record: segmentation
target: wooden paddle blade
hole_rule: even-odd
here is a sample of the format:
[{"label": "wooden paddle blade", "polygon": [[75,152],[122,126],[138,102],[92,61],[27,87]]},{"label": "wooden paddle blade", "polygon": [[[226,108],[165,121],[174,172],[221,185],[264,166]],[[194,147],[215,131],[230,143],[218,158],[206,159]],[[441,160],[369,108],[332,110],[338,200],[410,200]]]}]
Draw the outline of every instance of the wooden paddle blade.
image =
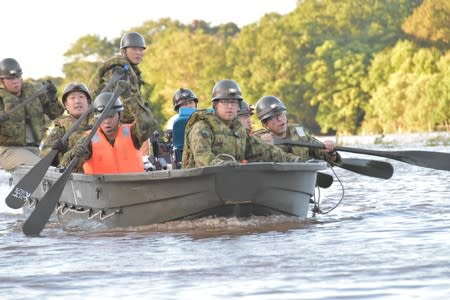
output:
[{"label": "wooden paddle blade", "polygon": [[6,204],[11,208],[15,209],[19,209],[24,205],[24,201],[31,196],[39,184],[58,152],[57,150],[52,150],[42,159],[26,174],[22,177],[5,199]]},{"label": "wooden paddle blade", "polygon": [[390,163],[382,161],[361,159],[357,158],[342,158],[342,165],[338,166],[342,168],[353,172],[372,177],[387,179],[391,178],[394,170],[392,165]]},{"label": "wooden paddle blade", "polygon": [[330,175],[325,173],[319,172],[318,171],[317,176],[316,185],[322,188],[327,188],[331,186],[333,182],[334,178]]},{"label": "wooden paddle blade", "polygon": [[44,228],[55,208],[59,200],[64,189],[66,183],[70,177],[72,170],[78,161],[78,159],[74,158],[64,172],[53,185],[50,189],[38,203],[28,218],[24,223],[22,229],[25,235],[30,236],[35,236],[39,235]]}]

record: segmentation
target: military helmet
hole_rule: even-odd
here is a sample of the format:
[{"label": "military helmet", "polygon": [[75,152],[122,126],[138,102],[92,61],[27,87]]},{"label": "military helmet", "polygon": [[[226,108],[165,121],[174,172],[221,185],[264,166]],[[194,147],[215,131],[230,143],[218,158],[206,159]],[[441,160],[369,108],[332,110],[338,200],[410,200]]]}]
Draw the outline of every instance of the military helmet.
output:
[{"label": "military helmet", "polygon": [[89,90],[83,83],[75,82],[71,82],[73,83],[68,84],[64,89],[62,97],[62,101],[65,105],[68,96],[70,92],[77,91],[83,92],[86,96],[90,105],[91,101],[91,98]]},{"label": "military helmet", "polygon": [[192,90],[183,88],[178,89],[173,97],[173,102],[174,110],[177,111],[184,101],[192,100],[196,103],[198,103],[198,99],[194,92]]},{"label": "military helmet", "polygon": [[140,34],[136,32],[130,32],[125,34],[122,38],[120,42],[120,49],[123,49],[129,47],[136,47],[145,49],[146,48],[146,44],[143,36]]},{"label": "military helmet", "polygon": [[214,85],[212,92],[212,100],[210,101],[215,101],[221,99],[236,99],[240,101],[242,101],[243,100],[240,87],[239,86],[234,80],[224,79],[225,80],[221,80]]},{"label": "military helmet", "polygon": [[[109,92],[105,92],[101,93],[95,98],[94,103],[94,110],[96,114],[101,114],[113,95],[113,93]],[[116,112],[122,112],[124,111],[124,107],[120,98],[121,97],[117,97],[113,105],[109,111],[109,112],[108,116]]]},{"label": "military helmet", "polygon": [[245,101],[241,101],[240,105],[240,109],[237,114],[239,116],[248,114],[253,115],[254,113],[254,109],[252,105],[250,105]]},{"label": "military helmet", "polygon": [[258,118],[261,122],[282,112],[286,111],[286,108],[282,101],[278,98],[274,96],[263,96],[257,101],[256,106],[256,113]]},{"label": "military helmet", "polygon": [[22,74],[22,70],[19,64],[15,59],[11,58],[6,58],[1,61],[0,62],[0,78],[11,78],[20,77]]}]

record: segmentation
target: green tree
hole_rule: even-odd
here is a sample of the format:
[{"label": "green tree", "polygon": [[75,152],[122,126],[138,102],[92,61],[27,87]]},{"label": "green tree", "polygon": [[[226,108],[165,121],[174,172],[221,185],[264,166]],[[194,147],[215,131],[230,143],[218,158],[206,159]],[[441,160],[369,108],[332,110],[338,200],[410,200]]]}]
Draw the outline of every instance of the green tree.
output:
[{"label": "green tree", "polygon": [[172,102],[172,98],[177,89],[184,87],[191,89],[196,93],[200,100],[199,105],[201,107],[209,106],[210,93],[212,87],[216,81],[229,76],[229,72],[226,67],[225,54],[226,47],[223,39],[198,31],[192,32],[186,29],[182,30],[170,30],[155,36],[141,69],[145,81],[155,86],[154,87],[151,98],[151,102],[158,102],[162,103],[162,114],[166,119],[174,114]]},{"label": "green tree", "polygon": [[[393,49],[387,49],[375,57],[369,71],[369,80],[373,88],[369,91],[371,95],[363,128],[363,132],[378,132],[382,133],[416,131],[428,131],[447,127],[450,114],[449,107],[449,82],[448,77],[450,65],[447,54],[442,56],[437,48],[421,48],[412,41],[400,41]],[[379,72],[382,68],[390,71],[383,74]]]},{"label": "green tree", "polygon": [[101,38],[97,35],[87,35],[78,39],[64,54],[66,62],[63,67],[63,71],[65,75],[65,84],[74,81],[80,81],[87,84],[86,80],[88,80],[93,74],[98,66],[98,64],[113,55],[118,49],[118,40],[111,42],[105,38]]},{"label": "green tree", "polygon": [[432,42],[436,42],[443,47],[448,49],[450,45],[450,2],[447,0],[425,0],[422,5],[416,8],[411,16],[406,19],[401,28],[408,34],[419,40]]}]

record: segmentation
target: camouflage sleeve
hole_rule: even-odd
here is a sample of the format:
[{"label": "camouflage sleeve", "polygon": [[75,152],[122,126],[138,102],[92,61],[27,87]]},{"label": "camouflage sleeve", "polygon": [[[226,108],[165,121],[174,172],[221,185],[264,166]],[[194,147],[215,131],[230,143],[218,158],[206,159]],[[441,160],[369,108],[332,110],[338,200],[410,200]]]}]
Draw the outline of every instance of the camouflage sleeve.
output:
[{"label": "camouflage sleeve", "polygon": [[46,94],[40,97],[44,113],[52,120],[53,120],[60,116],[64,113],[64,106],[56,99],[51,99],[52,96],[50,96]]},{"label": "camouflage sleeve", "polygon": [[[53,128],[50,130],[46,131],[46,132],[41,142],[40,149],[40,156],[43,157],[47,155],[52,149],[51,150],[52,145],[56,140],[60,139],[64,136],[65,132],[65,128],[57,123],[53,122]],[[62,158],[63,153],[59,153],[60,158]]]},{"label": "camouflage sleeve", "polygon": [[104,87],[105,85],[105,80],[104,78],[100,76],[102,66],[100,66],[95,72],[91,79],[90,80],[89,85],[88,83],[90,94],[91,92],[91,94],[93,101]]},{"label": "camouflage sleeve", "polygon": [[213,133],[210,127],[206,123],[202,121],[198,121],[193,125],[191,130],[188,135],[189,146],[191,150],[195,164],[195,167],[209,166],[215,157],[215,155],[212,151]]},{"label": "camouflage sleeve", "polygon": [[[117,85],[117,83],[113,85],[108,89],[103,91],[103,90],[110,81],[116,68],[122,68],[128,74],[122,79],[130,82],[130,76],[129,72],[132,72],[129,67],[127,71],[125,65],[129,65],[129,63],[125,57],[119,55],[111,58],[106,61],[101,65],[97,69],[91,79],[89,83],[89,87],[91,94],[94,100],[101,92],[113,92]],[[136,93],[136,89],[132,84],[131,90],[125,92],[123,96],[127,98]]]},{"label": "camouflage sleeve", "polygon": [[[111,79],[113,71],[111,70],[114,68],[114,64],[110,64],[109,62],[106,62],[102,65],[96,70],[89,83],[89,89],[92,95],[93,99],[95,99],[102,91],[105,87],[106,85]],[[115,86],[113,86],[109,89],[104,91],[105,92],[113,92]]]},{"label": "camouflage sleeve", "polygon": [[132,133],[133,141],[136,147],[136,148],[140,148],[143,142],[147,140],[158,127],[158,125],[152,114],[151,110],[144,105],[139,104],[133,100],[129,104],[130,99],[124,100],[124,105],[128,107],[134,107],[131,111],[134,121],[132,127]]},{"label": "camouflage sleeve", "polygon": [[[53,85],[53,91],[51,92],[47,91],[42,95],[38,97],[44,113],[49,119],[53,120],[60,116],[64,113],[64,108],[62,104],[58,100],[56,97],[56,89]],[[26,95],[32,95],[38,92],[38,90],[45,88],[44,86],[39,86],[34,84],[28,83],[24,83],[23,88]]]},{"label": "camouflage sleeve", "polygon": [[254,136],[249,136],[247,139],[247,145],[246,156],[250,162],[297,162],[302,161],[299,157],[285,152],[276,146],[267,143],[262,140],[258,137]]},{"label": "camouflage sleeve", "polygon": [[86,147],[83,146],[87,137],[86,138],[84,132],[82,136],[80,131],[72,137],[69,141],[69,145],[72,144],[72,147],[68,148],[71,149],[64,154],[60,161],[60,165],[64,167],[68,166],[75,156],[79,157],[77,164],[74,169],[75,173],[81,171],[83,163],[91,157],[92,149],[91,143],[88,143],[88,146]]},{"label": "camouflage sleeve", "polygon": [[257,130],[253,133],[255,136],[259,136],[258,137],[264,134],[270,133],[267,129],[263,128]]},{"label": "camouflage sleeve", "polygon": [[[124,111],[121,118],[122,123],[131,123],[135,121],[135,116],[143,113],[147,115],[147,119],[149,123],[150,128],[154,131],[158,129],[159,125],[155,119],[152,113],[150,108],[143,102],[138,94],[136,94],[126,98],[123,102],[124,106]],[[124,99],[124,97],[121,98]]]},{"label": "camouflage sleeve", "polygon": [[[339,153],[336,153],[336,156],[334,156],[329,153],[323,149],[311,149],[309,153],[311,157],[322,160],[326,161],[332,165],[338,165],[342,164],[342,158]],[[310,142],[322,144],[319,140],[311,136],[308,136]]]}]

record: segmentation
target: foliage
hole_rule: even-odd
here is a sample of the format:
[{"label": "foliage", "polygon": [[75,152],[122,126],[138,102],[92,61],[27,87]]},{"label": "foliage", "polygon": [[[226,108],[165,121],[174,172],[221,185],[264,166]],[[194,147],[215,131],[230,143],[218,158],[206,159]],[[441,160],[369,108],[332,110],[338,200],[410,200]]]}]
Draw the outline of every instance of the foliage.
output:
[{"label": "foliage", "polygon": [[[65,58],[67,62],[63,65],[63,71],[65,75],[65,82],[66,84],[73,81],[80,81],[88,85],[88,80],[95,71],[100,63],[113,55],[118,47],[118,42],[110,42],[105,38],[101,38],[97,35],[88,35],[80,38],[73,44],[71,48],[64,53]],[[79,79],[83,78],[83,80]]]},{"label": "foliage", "polygon": [[[440,128],[448,127],[450,115],[450,80],[448,76],[450,67],[449,61],[450,51],[441,57],[440,51],[435,48],[421,48],[412,41],[400,41],[394,48],[386,50],[374,58],[369,74],[369,81],[375,82],[371,84],[373,88],[372,97],[367,108],[367,118],[362,127],[365,132],[381,132],[430,131]],[[378,71],[383,68],[390,71],[382,74]]]},{"label": "foliage", "polygon": [[228,37],[225,33],[218,36],[211,35],[202,27],[198,30],[191,30],[191,28],[186,28],[175,30],[165,30],[153,36],[153,44],[148,48],[145,59],[141,68],[145,81],[155,85],[151,97],[151,102],[162,102],[162,113],[167,119],[174,113],[172,98],[175,92],[181,87],[188,88],[194,91],[199,98],[199,107],[209,107],[210,91],[216,80],[229,77],[230,72],[226,69],[225,52]]},{"label": "foliage", "polygon": [[423,4],[415,9],[412,15],[411,14],[404,23],[402,27],[404,31],[419,40],[433,42],[438,42],[443,47],[448,48],[450,45],[450,2],[447,0],[425,0]]},{"label": "foliage", "polygon": [[[191,88],[200,98],[199,108],[209,107],[212,87],[217,80],[231,77],[240,84],[245,100],[252,104],[265,95],[276,95],[287,105],[289,122],[301,122],[315,133],[341,134],[401,132],[423,130],[449,129],[450,85],[449,23],[450,2],[442,0],[299,0],[295,10],[285,15],[274,13],[266,14],[258,22],[239,28],[233,23],[212,26],[203,20],[195,20],[188,25],[169,18],[145,21],[142,25],[124,31],[137,31],[143,35],[148,45],[143,62],[140,66],[145,82],[142,92],[161,124],[173,114],[172,96],[179,87]],[[77,40],[65,54],[64,82],[89,79],[98,65],[118,51],[120,36],[110,40],[94,35],[87,35]]]}]

